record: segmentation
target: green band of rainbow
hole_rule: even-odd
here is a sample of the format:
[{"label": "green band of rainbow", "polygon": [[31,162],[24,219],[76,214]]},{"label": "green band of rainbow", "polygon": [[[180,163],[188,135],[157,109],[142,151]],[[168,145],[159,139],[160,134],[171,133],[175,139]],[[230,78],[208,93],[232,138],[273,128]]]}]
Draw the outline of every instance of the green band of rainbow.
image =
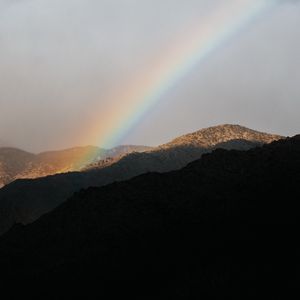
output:
[{"label": "green band of rainbow", "polygon": [[[279,0],[228,0],[224,5],[217,8],[206,20],[201,22],[202,26],[192,26],[191,34],[173,46],[171,53],[167,53],[149,73],[147,71],[134,83],[132,88],[127,88],[119,93],[118,98],[122,104],[120,107],[114,107],[107,113],[107,117],[96,122],[90,126],[90,140],[95,142],[102,147],[109,148],[119,143],[122,139],[132,128],[138,124],[145,114],[161,100],[166,93],[179,83],[188,74],[197,67],[214,51],[250,24],[258,17],[267,12],[273,7],[281,1]],[[82,165],[86,160],[91,161],[91,155],[82,158]]]}]

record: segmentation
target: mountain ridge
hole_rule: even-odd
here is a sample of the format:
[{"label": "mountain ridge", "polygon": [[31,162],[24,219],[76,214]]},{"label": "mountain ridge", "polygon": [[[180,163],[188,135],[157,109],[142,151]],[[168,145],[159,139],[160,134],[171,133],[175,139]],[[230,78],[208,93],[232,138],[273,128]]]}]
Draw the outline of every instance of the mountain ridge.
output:
[{"label": "mountain ridge", "polygon": [[162,145],[159,147],[165,148],[177,146],[182,144],[189,145],[194,145],[208,147],[225,142],[233,139],[232,136],[236,139],[246,140],[254,142],[258,142],[269,143],[284,137],[276,134],[267,134],[267,135],[263,132],[247,128],[247,127],[236,124],[220,124],[222,125],[213,126],[195,131],[191,133],[185,134],[174,139],[168,143]]},{"label": "mountain ridge", "polygon": [[[179,169],[185,166],[189,163],[200,158],[205,153],[213,151],[215,148],[222,147],[228,149],[234,149],[245,150],[262,145],[264,139],[257,140],[256,142],[245,140],[235,139],[235,137],[240,138],[240,133],[241,127],[232,127],[237,131],[237,135],[231,135],[232,139],[207,148],[197,145],[184,144],[166,147],[158,147],[149,151],[138,153],[134,152],[108,161],[101,161],[82,172],[64,174],[60,174],[32,180],[18,180],[0,189],[0,234],[3,233],[16,223],[28,224],[39,218],[42,215],[49,212],[62,203],[75,192],[82,188],[86,188],[90,186],[102,186],[117,181],[125,180],[144,173],[153,172],[166,172]],[[268,134],[262,134],[268,142],[271,136]],[[217,131],[222,127],[215,126],[212,130]],[[253,137],[248,135],[247,138]]]},{"label": "mountain ridge", "polygon": [[47,151],[35,154],[17,148],[9,147],[4,147],[0,148],[0,188],[9,183],[17,179],[32,179],[60,173],[65,173],[73,171],[79,171],[87,164],[93,163],[95,160],[104,159],[107,157],[113,157],[121,155],[127,152],[138,151],[144,151],[150,149],[151,147],[130,145],[125,145],[110,149],[104,149],[94,146],[75,147],[61,150]]},{"label": "mountain ridge", "polygon": [[[223,124],[198,130],[194,132],[182,135],[173,139],[169,142],[153,148],[148,151],[144,151],[144,154],[149,154],[167,151],[173,148],[179,148],[188,147],[197,149],[198,147],[214,149],[215,146],[230,148],[230,143],[226,142],[238,143],[240,141],[241,145],[243,144],[245,150],[251,147],[260,145],[284,138],[283,136],[261,132],[239,125],[234,124]],[[123,157],[116,157],[107,162],[99,162],[99,166],[95,162],[94,167],[105,167],[111,164],[117,163],[121,159],[126,159],[127,155],[126,153]],[[91,170],[93,166],[88,166],[84,169]],[[183,168],[183,165],[178,166]]]},{"label": "mountain ridge", "polygon": [[218,149],[189,164],[183,169],[162,174],[158,173],[144,174],[126,181],[113,183],[102,187],[92,187],[78,192],[56,209],[30,225],[15,227],[0,239],[0,273],[5,274],[3,286],[10,283],[17,284],[26,276],[31,283],[49,291],[49,299],[55,299],[59,286],[61,295],[75,296],[80,293],[112,299],[127,295],[134,299],[231,299],[254,299],[260,296],[281,299],[294,295],[298,288],[297,269],[300,265],[299,246],[295,238],[299,230],[299,206],[297,197],[300,181],[300,135],[245,151]]}]

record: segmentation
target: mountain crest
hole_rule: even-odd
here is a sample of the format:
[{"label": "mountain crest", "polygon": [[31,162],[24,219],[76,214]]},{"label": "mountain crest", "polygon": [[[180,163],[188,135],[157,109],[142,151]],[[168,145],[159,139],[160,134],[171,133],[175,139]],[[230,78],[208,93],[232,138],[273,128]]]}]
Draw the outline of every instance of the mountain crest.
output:
[{"label": "mountain crest", "polygon": [[214,126],[199,130],[192,133],[181,136],[175,139],[168,143],[161,146],[161,148],[166,148],[182,146],[182,145],[199,147],[212,147],[218,144],[233,140],[246,140],[252,142],[264,144],[265,143],[269,143],[275,140],[278,140],[283,138],[282,136],[265,133],[250,129],[246,127],[234,124],[224,124],[222,125]]}]

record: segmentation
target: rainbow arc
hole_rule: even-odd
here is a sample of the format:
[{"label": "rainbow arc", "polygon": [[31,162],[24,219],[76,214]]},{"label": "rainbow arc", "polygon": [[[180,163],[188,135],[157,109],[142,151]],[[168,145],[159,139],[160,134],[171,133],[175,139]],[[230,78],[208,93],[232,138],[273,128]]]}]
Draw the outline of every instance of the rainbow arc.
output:
[{"label": "rainbow arc", "polygon": [[[210,54],[217,50],[225,43],[252,23],[260,16],[268,12],[281,1],[279,0],[227,0],[223,5],[216,8],[205,20],[201,19],[201,25],[193,25],[191,29],[190,34],[179,40],[174,44],[171,51],[164,54],[152,68],[140,75],[138,79],[134,80],[132,85],[122,90],[115,96],[123,104],[116,107],[112,107],[107,110],[106,117],[102,118],[89,126],[88,139],[96,144],[104,148],[110,148],[120,143],[126,134],[139,123],[144,116],[173,88],[179,84],[183,78],[196,68],[200,67],[202,62],[206,61]],[[81,159],[82,166],[87,161],[91,161],[92,152]]]}]

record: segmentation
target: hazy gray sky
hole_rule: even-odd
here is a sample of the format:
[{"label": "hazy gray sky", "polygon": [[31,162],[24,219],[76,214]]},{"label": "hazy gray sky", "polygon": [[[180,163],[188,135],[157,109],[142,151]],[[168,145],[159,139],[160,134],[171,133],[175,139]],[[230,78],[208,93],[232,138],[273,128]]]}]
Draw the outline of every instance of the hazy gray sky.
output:
[{"label": "hazy gray sky", "polygon": [[[0,139],[27,150],[37,151],[74,146],[81,141],[78,137],[89,131],[90,119],[97,117],[100,124],[113,93],[125,86],[129,78],[134,79],[174,43],[180,36],[184,36],[192,22],[202,19],[219,4],[229,0],[0,0]],[[300,1],[285,1],[270,12],[262,16],[224,45],[218,48],[200,65],[168,92],[121,143],[157,145],[181,134],[220,123],[236,123],[260,130],[287,135],[292,135],[300,132]],[[113,103],[116,108],[122,105],[122,97]],[[96,141],[83,141],[88,144]]]}]

